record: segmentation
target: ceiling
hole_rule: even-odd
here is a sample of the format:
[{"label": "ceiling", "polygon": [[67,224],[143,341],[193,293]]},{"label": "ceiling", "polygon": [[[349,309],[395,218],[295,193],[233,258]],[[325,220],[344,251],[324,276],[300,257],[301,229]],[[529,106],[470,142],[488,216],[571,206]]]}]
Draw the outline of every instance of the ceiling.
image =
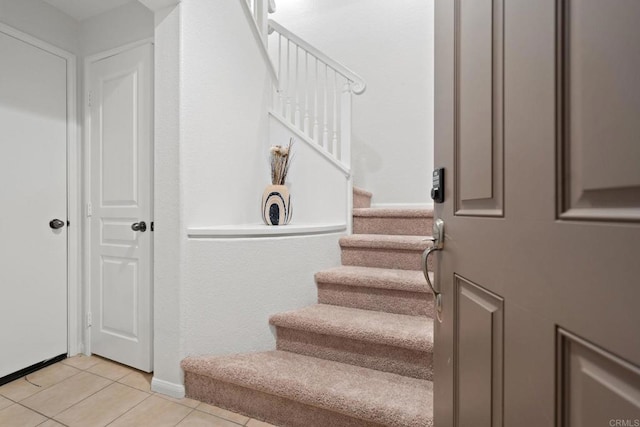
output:
[{"label": "ceiling", "polygon": [[42,0],[57,8],[66,14],[78,20],[83,20],[123,5],[135,0]]}]

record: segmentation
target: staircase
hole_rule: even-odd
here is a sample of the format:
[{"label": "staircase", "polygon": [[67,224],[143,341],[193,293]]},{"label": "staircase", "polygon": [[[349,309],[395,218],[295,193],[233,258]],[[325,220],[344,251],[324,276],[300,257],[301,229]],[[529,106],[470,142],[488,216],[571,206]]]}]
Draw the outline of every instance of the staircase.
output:
[{"label": "staircase", "polygon": [[421,271],[421,254],[430,244],[424,237],[431,230],[432,214],[430,210],[370,209],[371,193],[354,188],[353,234],[341,238],[342,266],[317,273],[318,304],[272,316],[269,321],[276,331],[276,351],[225,356],[199,356],[183,359],[187,396],[281,426],[301,427],[368,426],[424,427],[433,425],[432,414],[433,299]]}]

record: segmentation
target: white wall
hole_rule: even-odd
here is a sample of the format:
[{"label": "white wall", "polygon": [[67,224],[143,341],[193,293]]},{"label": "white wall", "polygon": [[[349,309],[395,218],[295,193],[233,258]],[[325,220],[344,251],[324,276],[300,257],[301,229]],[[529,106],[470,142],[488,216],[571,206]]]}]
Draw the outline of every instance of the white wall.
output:
[{"label": "white wall", "polygon": [[188,354],[217,354],[272,349],[276,346],[267,321],[270,314],[312,303],[315,299],[314,271],[339,264],[338,234],[314,236],[241,239],[191,239],[187,237],[187,227],[260,222],[260,198],[265,185],[269,182],[268,155],[269,121],[267,109],[271,86],[267,69],[238,1],[212,2],[208,0],[183,0],[178,7],[156,14],[156,72],[155,219],[155,356],[154,391],[178,391],[183,380],[179,361]]},{"label": "white wall", "polygon": [[80,22],[79,36],[81,53],[86,56],[102,52],[137,41],[154,37],[154,16],[152,12],[137,1],[133,0],[129,3],[96,16],[84,20]]},{"label": "white wall", "polygon": [[[287,185],[290,191],[293,216],[292,223],[303,224],[347,224],[347,196],[348,184],[347,177],[344,172],[298,137],[277,119],[270,117],[269,138],[272,144],[286,145],[292,136],[295,141],[292,149],[293,155],[287,181]],[[260,189],[265,183],[264,177],[257,185]],[[268,146],[264,145],[263,151],[268,150]]]},{"label": "white wall", "polygon": [[184,320],[183,326],[185,355],[198,354],[223,354],[270,350],[275,349],[275,340],[268,323],[269,315],[302,307],[315,303],[317,296],[313,275],[315,271],[339,265],[340,255],[338,244],[339,234],[328,235],[274,238],[190,240],[187,244],[182,312]]},{"label": "white wall", "polygon": [[378,204],[420,204],[432,202],[428,196],[433,165],[433,108],[434,6],[431,0],[407,0],[400,2],[381,0],[277,0],[277,11],[271,17],[327,54],[361,75],[368,84],[365,94],[353,97],[353,140],[352,165],[354,173],[354,184],[373,192],[373,203]]},{"label": "white wall", "polygon": [[238,1],[215,2],[203,0],[185,0],[181,5],[183,26],[181,91],[182,123],[182,154],[185,213],[185,222],[189,225],[241,224],[259,221],[259,203],[264,187],[255,184],[262,181],[267,185],[269,177],[266,147],[264,143],[268,138],[268,117],[265,111],[271,88],[270,78],[255,40]]},{"label": "white wall", "polygon": [[78,36],[79,26],[77,21],[41,0],[0,0],[0,21],[32,36],[75,54],[78,54]]},{"label": "white wall", "polygon": [[[207,0],[187,0],[182,2],[181,116],[180,163],[185,226],[260,223],[260,199],[265,186],[269,183],[268,155],[269,121],[267,109],[272,87],[268,71],[239,2],[214,3]],[[268,314],[312,301],[314,268],[338,263],[337,239],[336,235],[328,237],[235,239],[223,240],[187,240],[182,280],[185,352],[190,353],[217,353],[243,351],[249,347],[255,349],[273,348],[273,341],[268,332]],[[292,180],[294,187],[296,170],[292,169]],[[304,148],[299,146],[298,161]]]}]

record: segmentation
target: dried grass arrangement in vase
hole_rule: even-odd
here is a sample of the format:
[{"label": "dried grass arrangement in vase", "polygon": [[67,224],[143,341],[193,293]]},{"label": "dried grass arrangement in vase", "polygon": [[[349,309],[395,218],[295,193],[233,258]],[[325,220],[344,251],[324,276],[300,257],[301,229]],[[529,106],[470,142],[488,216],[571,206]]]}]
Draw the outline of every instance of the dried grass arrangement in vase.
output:
[{"label": "dried grass arrangement in vase", "polygon": [[278,145],[270,147],[271,180],[272,184],[266,187],[262,197],[262,218],[266,225],[287,225],[291,220],[292,216],[291,197],[288,189],[285,185],[285,181],[288,173],[292,158],[292,148],[294,140],[291,138],[287,147]]}]

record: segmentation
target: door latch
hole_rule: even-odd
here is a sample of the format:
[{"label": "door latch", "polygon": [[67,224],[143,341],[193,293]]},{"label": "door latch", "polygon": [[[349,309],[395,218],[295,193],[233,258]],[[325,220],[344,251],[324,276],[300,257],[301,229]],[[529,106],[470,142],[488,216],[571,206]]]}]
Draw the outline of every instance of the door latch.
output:
[{"label": "door latch", "polygon": [[59,229],[65,226],[65,222],[59,219],[54,219],[49,222],[49,224],[50,228],[55,230],[58,229]]},{"label": "door latch", "polygon": [[131,229],[134,231],[136,231],[145,232],[147,229],[147,225],[144,221],[140,221],[131,225]]},{"label": "door latch", "polygon": [[442,250],[444,246],[444,221],[441,219],[434,219],[432,236],[430,239],[433,243],[433,245],[425,250],[422,255],[422,269],[426,280],[434,296],[436,315],[439,322],[442,322],[441,314],[442,312],[442,295],[435,287],[431,280],[428,269],[428,258],[434,252]]}]

